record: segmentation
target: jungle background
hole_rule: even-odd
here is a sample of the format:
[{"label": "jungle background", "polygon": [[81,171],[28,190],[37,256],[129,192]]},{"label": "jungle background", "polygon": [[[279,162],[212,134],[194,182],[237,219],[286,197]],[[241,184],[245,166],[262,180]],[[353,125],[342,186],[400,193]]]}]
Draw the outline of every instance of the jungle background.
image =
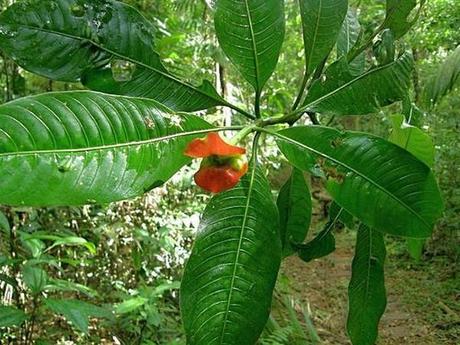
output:
[{"label": "jungle background", "polygon": [[[12,305],[26,310],[34,316],[20,328],[0,328],[0,344],[15,344],[20,336],[29,344],[159,344],[164,345],[185,344],[180,318],[177,291],[183,268],[199,224],[199,216],[209,198],[191,182],[196,165],[190,165],[165,185],[136,200],[106,205],[91,205],[80,208],[25,209],[0,207],[0,299],[3,305]],[[388,254],[386,265],[386,281],[389,303],[381,325],[379,344],[460,345],[460,284],[459,269],[460,245],[460,93],[452,77],[449,92],[430,104],[429,95],[432,81],[443,77],[440,67],[449,58],[448,69],[458,78],[460,73],[460,4],[459,0],[428,0],[417,24],[398,45],[411,49],[417,64],[413,77],[413,102],[418,108],[411,122],[432,136],[436,149],[436,171],[446,205],[443,218],[439,221],[433,236],[424,247],[421,258],[410,257],[406,241],[387,236]],[[274,309],[260,344],[348,344],[345,327],[348,283],[356,230],[345,228],[336,230],[337,249],[334,254],[308,264],[293,256],[284,263],[274,298]],[[193,82],[204,78],[214,81],[217,87],[227,98],[244,107],[252,95],[218,47],[213,28],[210,0],[126,0],[156,24],[155,38],[157,49],[171,71]],[[278,68],[263,97],[269,114],[280,114],[288,110],[302,78],[303,58],[301,27],[295,0],[286,0],[287,34]],[[0,55],[0,97],[3,102],[28,95],[51,91],[79,89],[79,85],[54,82],[31,74],[18,67],[10,58]],[[343,128],[368,131],[387,138],[391,127],[389,115],[401,112],[401,104],[385,108],[385,113],[352,118],[328,119]],[[359,16],[365,35],[381,23],[385,13],[385,2],[380,0],[357,0],[350,3],[359,8]],[[330,201],[319,180],[311,178],[315,210],[310,237],[319,232],[326,220]],[[271,182],[276,191],[285,181],[289,174],[282,157],[268,141],[265,149],[270,156],[264,163],[271,172]],[[229,111],[220,108],[202,114],[212,121],[238,122]],[[46,301],[30,289],[31,278],[37,285],[46,284]],[[31,272],[26,262],[39,262],[42,268],[40,272]],[[75,315],[68,315],[70,306],[80,311]],[[13,2],[7,0],[0,3],[3,9]]]}]

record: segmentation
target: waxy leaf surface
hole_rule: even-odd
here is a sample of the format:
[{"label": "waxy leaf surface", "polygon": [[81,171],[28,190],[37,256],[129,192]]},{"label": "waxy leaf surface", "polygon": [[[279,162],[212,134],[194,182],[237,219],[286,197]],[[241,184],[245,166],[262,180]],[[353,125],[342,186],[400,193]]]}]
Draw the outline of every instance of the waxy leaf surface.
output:
[{"label": "waxy leaf surface", "polygon": [[298,168],[307,170],[305,156],[314,156],[320,159],[329,178],[327,188],[334,200],[347,211],[369,226],[377,230],[404,237],[422,238],[430,236],[435,222],[442,214],[443,204],[438,187],[430,168],[411,154],[398,146],[378,137],[358,132],[341,132],[331,128],[315,126],[287,128],[276,134],[278,145],[289,161]]},{"label": "waxy leaf surface", "polygon": [[281,259],[281,242],[279,234],[279,222],[277,208],[273,201],[268,181],[261,171],[250,167],[250,171],[235,188],[217,195],[212,198],[203,215],[199,233],[183,276],[181,290],[181,303],[182,317],[189,345],[254,345],[261,333],[269,317],[272,295]]},{"label": "waxy leaf surface", "polygon": [[126,199],[141,195],[145,192],[164,183],[184,165],[191,161],[182,154],[187,144],[194,138],[205,136],[212,126],[200,118],[192,115],[176,114],[153,100],[132,98],[83,91],[75,92],[51,93],[23,98],[0,106],[0,204],[34,206],[65,205],[79,205],[91,203],[104,203]]}]

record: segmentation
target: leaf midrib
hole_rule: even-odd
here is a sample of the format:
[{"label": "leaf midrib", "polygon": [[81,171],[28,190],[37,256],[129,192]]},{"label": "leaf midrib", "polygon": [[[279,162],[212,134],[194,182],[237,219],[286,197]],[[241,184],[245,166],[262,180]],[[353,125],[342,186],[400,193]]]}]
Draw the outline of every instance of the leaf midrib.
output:
[{"label": "leaf midrib", "polygon": [[256,76],[256,88],[258,92],[261,89],[260,80],[261,79],[259,65],[258,56],[258,52],[253,25],[252,20],[251,12],[249,6],[248,0],[245,0],[245,4],[250,32],[252,45],[253,47],[253,52],[255,68]]},{"label": "leaf midrib", "polygon": [[368,246],[369,245],[368,255],[367,262],[367,268],[366,285],[365,294],[364,309],[367,310],[370,292],[371,263],[373,251],[373,231],[371,228],[367,227],[367,228],[369,240]]},{"label": "leaf midrib", "polygon": [[199,130],[184,132],[177,133],[161,137],[154,138],[146,140],[136,141],[98,146],[82,148],[70,149],[58,149],[36,150],[26,151],[12,152],[0,153],[0,158],[14,156],[24,156],[53,154],[68,153],[66,154],[82,153],[86,153],[96,151],[111,150],[121,148],[140,146],[149,145],[158,142],[170,140],[182,137],[204,134],[211,132],[226,130],[229,130],[228,126],[227,128],[214,128]]},{"label": "leaf midrib", "polygon": [[225,331],[228,323],[228,315],[229,315],[235,282],[236,273],[238,266],[240,254],[247,222],[250,203],[252,196],[255,174],[257,166],[257,163],[254,159],[251,175],[250,181],[248,189],[248,193],[243,220],[241,228],[239,241],[234,264],[231,283],[229,289],[229,293],[225,313],[225,317],[222,326],[222,330],[220,340],[220,344],[224,344]]},{"label": "leaf midrib", "polygon": [[[311,63],[313,58],[313,54],[316,44],[317,37],[319,28],[319,24],[320,22],[323,9],[322,6],[323,2],[322,1],[324,0],[320,0],[319,3],[319,7],[318,16],[316,22],[315,29],[311,46],[309,51],[307,51],[307,47],[305,45],[305,53],[308,54],[308,58],[306,62],[306,69],[305,74],[310,74]],[[302,5],[303,4],[302,0],[300,0],[300,4]],[[301,16],[302,18],[302,22],[303,20],[303,16]],[[305,22],[304,25],[308,25]],[[306,38],[304,34],[304,39]]]},{"label": "leaf midrib", "polygon": [[416,218],[420,220],[425,227],[430,231],[431,227],[417,212],[404,202],[382,186],[357,170],[351,167],[345,163],[334,158],[322,152],[308,146],[288,137],[276,132],[269,131],[269,133],[285,141],[298,146],[302,148],[312,152],[341,166],[359,176],[376,187],[378,189],[382,191],[389,196],[399,203],[403,207],[411,212]]},{"label": "leaf midrib", "polygon": [[[371,292],[370,284],[371,282],[371,271],[372,267],[371,262],[373,255],[373,248],[374,250],[373,242],[374,244],[373,237],[373,232],[374,230],[369,227],[361,225],[361,228],[357,231],[366,231],[367,239],[368,241],[366,251],[364,254],[367,256],[366,261],[365,285],[364,291],[363,312],[365,313],[368,311],[367,306],[368,308]],[[363,334],[364,328],[361,328],[361,334]],[[357,236],[360,236],[359,232]],[[355,260],[358,258],[355,256]]]}]

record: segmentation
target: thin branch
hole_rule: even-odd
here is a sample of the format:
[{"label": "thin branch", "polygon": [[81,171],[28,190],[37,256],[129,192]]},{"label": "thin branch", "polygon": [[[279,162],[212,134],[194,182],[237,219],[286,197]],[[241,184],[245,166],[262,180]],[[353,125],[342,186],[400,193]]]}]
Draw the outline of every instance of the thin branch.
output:
[{"label": "thin branch", "polygon": [[261,91],[256,91],[255,98],[255,118],[260,119],[261,117],[260,100],[261,102]]},{"label": "thin branch", "polygon": [[309,77],[308,73],[304,73],[304,77],[298,94],[296,99],[292,108],[292,110],[296,110],[300,104],[304,93],[307,87],[307,85]]},{"label": "thin branch", "polygon": [[226,102],[225,105],[226,106],[234,110],[247,118],[252,120],[256,119],[256,116],[255,116],[233,104]]},{"label": "thin branch", "polygon": [[368,39],[364,44],[359,47],[355,49],[352,49],[347,56],[347,62],[351,62],[362,53],[372,45],[375,38],[376,37],[385,29],[386,21],[380,25],[377,29]]}]

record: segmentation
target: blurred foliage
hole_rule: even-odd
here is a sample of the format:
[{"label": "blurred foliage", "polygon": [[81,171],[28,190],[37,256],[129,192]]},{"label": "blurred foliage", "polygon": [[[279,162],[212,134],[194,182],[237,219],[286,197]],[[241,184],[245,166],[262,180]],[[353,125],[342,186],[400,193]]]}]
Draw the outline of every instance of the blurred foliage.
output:
[{"label": "blurred foliage", "polygon": [[[0,344],[14,344],[16,338],[32,337],[39,344],[63,344],[67,340],[77,344],[184,344],[179,315],[176,288],[199,221],[199,215],[208,197],[201,194],[191,183],[194,167],[188,167],[163,188],[157,189],[142,198],[110,205],[93,205],[81,208],[19,209],[1,209],[11,226],[9,230],[0,217],[0,295],[4,303],[22,307],[35,318],[26,320],[18,313],[21,328],[0,329]],[[413,101],[423,110],[408,118],[432,136],[436,146],[435,168],[445,199],[445,214],[427,248],[425,256],[445,257],[454,262],[460,258],[460,140],[460,94],[458,86],[433,109],[424,109],[420,99],[424,85],[437,73],[439,66],[460,42],[460,4],[458,0],[429,0],[426,4],[414,29],[399,45],[400,50],[411,46],[418,65],[414,80]],[[156,47],[171,71],[192,81],[205,78],[213,81],[228,99],[247,107],[253,96],[250,86],[243,82],[217,45],[212,20],[212,0],[125,0],[140,9],[146,17],[154,22]],[[279,65],[263,96],[269,115],[281,114],[292,107],[290,95],[297,94],[303,74],[303,46],[296,0],[286,0],[287,33]],[[260,344],[298,344],[318,343],[307,312],[293,300],[284,298],[291,293],[282,287],[277,297],[275,312]],[[71,90],[82,86],[50,81],[24,71],[7,58],[0,56],[0,84],[3,102],[26,95],[55,90]],[[89,312],[89,332],[85,334],[78,326],[79,318],[70,327],[67,315],[54,312],[59,308],[46,308],[47,298],[68,300],[74,298],[104,307],[112,317],[102,317],[98,322]],[[400,112],[400,106],[386,108],[386,113],[354,119],[325,119],[325,122],[336,121],[341,127],[369,131],[387,138],[390,126],[389,115]],[[385,14],[385,0],[352,0],[351,5],[361,8],[358,14],[366,38],[381,23]],[[273,158],[268,168],[277,172],[278,178],[271,182],[279,187],[286,175],[282,159],[271,144],[265,148]],[[39,322],[41,331],[30,335]],[[45,291],[46,298],[37,296],[36,291]],[[217,120],[216,114],[208,113],[209,120]],[[227,121],[238,122],[224,112]],[[1,1],[0,6],[4,7],[13,1]],[[26,262],[31,268],[21,269]],[[367,63],[375,63],[368,56]]]}]

